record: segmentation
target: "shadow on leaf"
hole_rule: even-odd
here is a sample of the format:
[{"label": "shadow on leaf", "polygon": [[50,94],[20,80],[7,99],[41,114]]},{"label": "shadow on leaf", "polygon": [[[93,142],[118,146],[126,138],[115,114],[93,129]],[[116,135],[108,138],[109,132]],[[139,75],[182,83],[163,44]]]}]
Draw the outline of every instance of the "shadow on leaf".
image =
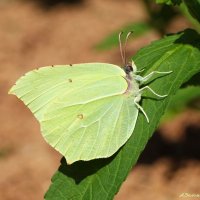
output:
[{"label": "shadow on leaf", "polygon": [[199,32],[194,31],[196,30],[190,29],[186,29],[186,30],[179,32],[183,34],[173,43],[178,44],[182,44],[191,45],[193,47],[198,48],[196,49],[200,50],[200,37],[198,33]]},{"label": "shadow on leaf", "polygon": [[74,179],[75,183],[78,184],[84,179],[89,176],[96,173],[99,170],[107,166],[115,157],[118,152],[109,158],[99,159],[97,159],[89,161],[78,161],[70,165],[68,165],[65,158],[63,157],[61,160],[61,165],[58,170],[59,171],[65,175]]}]

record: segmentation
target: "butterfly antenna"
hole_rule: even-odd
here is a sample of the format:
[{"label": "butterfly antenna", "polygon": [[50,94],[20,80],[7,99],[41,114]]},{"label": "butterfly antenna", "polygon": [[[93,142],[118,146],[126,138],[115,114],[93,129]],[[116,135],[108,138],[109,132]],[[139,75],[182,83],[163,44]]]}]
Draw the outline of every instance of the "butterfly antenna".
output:
[{"label": "butterfly antenna", "polygon": [[125,62],[124,54],[122,48],[122,44],[121,35],[124,33],[122,31],[120,32],[118,38],[119,36],[118,40],[119,38],[119,44],[121,57],[124,65],[124,67],[126,63]]},{"label": "butterfly antenna", "polygon": [[130,36],[133,32],[134,31],[129,31],[131,32],[127,32],[129,33],[127,34],[124,46],[124,50],[123,54],[124,60],[123,58],[124,61],[125,66],[127,64],[126,55],[126,50],[127,42]]}]

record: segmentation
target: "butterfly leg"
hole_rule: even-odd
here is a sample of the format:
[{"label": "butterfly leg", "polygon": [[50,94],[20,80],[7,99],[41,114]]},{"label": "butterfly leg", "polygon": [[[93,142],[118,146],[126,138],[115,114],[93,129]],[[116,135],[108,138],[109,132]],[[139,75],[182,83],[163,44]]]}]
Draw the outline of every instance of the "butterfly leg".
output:
[{"label": "butterfly leg", "polygon": [[156,93],[153,89],[148,86],[146,86],[140,89],[139,90],[140,94],[143,90],[147,90],[147,89],[151,91],[154,95],[158,97],[163,98],[169,95],[160,95]]},{"label": "butterfly leg", "polygon": [[142,106],[139,105],[136,97],[134,100],[134,102],[137,107],[144,115],[148,123],[149,123],[149,119],[146,113],[142,107]]},{"label": "butterfly leg", "polygon": [[140,89],[139,90],[138,96],[135,97],[134,102],[137,107],[144,115],[148,123],[149,123],[149,119],[145,111],[144,110],[138,103],[140,100],[142,91],[145,90],[149,90],[156,96],[162,98],[166,97],[168,95],[160,95],[156,93],[153,89],[148,86],[146,86]]},{"label": "butterfly leg", "polygon": [[154,71],[149,74],[143,77],[138,75],[136,75],[135,79],[141,83],[143,83],[147,81],[155,74],[168,74],[172,72],[173,71],[163,72],[158,71]]}]

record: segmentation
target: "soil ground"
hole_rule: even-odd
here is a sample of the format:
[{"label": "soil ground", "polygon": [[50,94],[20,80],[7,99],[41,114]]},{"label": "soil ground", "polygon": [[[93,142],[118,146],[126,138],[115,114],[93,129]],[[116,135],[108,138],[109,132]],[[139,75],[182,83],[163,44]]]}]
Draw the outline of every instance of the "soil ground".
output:
[{"label": "soil ground", "polygon": [[[50,183],[50,179],[58,167],[61,156],[46,144],[40,134],[39,125],[27,108],[13,96],[7,95],[9,89],[19,77],[26,72],[38,67],[47,65],[92,62],[103,62],[121,64],[121,60],[118,49],[101,52],[94,50],[93,46],[110,33],[131,22],[148,20],[142,1],[132,0],[117,1],[113,0],[104,1],[98,0],[87,0],[73,4],[65,4],[55,5],[47,8],[34,1],[13,1],[5,0],[0,2],[0,64],[1,68],[0,79],[0,108],[1,112],[0,123],[0,199],[5,200],[28,200],[42,199]],[[189,110],[179,116],[170,123],[166,123],[160,127],[159,131],[155,133],[137,165],[132,171],[116,196],[115,200],[141,200],[145,199],[152,200],[194,199],[187,197],[178,197],[183,193],[200,194],[200,159],[199,155],[200,139],[200,114]],[[151,31],[142,38],[130,41],[128,51],[133,55],[137,50],[151,41],[160,37],[156,31]],[[175,32],[186,28],[189,24],[181,18],[177,18],[169,25],[168,30]]]}]

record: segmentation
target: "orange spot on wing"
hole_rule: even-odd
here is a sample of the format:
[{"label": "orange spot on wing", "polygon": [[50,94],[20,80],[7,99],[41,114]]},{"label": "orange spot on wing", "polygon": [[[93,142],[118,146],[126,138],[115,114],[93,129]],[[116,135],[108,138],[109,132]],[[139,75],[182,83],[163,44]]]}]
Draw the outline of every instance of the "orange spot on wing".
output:
[{"label": "orange spot on wing", "polygon": [[80,119],[83,119],[83,114],[79,114],[76,116]]}]

